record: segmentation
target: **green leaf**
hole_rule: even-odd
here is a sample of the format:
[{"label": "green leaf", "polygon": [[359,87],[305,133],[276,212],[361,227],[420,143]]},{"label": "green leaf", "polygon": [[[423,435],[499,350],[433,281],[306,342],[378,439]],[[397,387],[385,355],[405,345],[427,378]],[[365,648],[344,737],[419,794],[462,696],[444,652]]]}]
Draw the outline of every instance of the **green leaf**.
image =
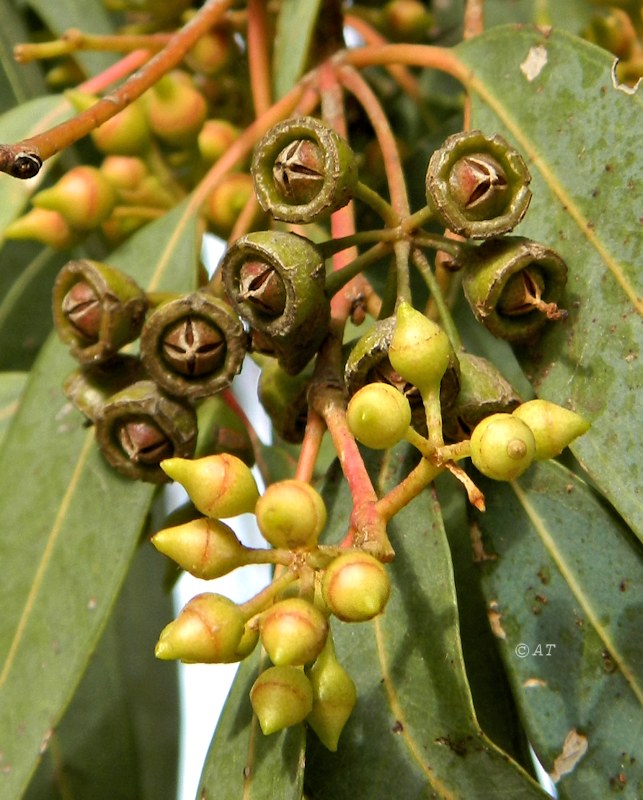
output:
[{"label": "green leaf", "polygon": [[[0,482],[0,565],[4,595],[0,627],[0,795],[17,799],[26,785],[80,679],[106,621],[126,573],[154,493],[154,486],[126,480],[108,467],[93,442],[93,432],[85,427],[82,417],[64,399],[59,385],[74,365],[62,346],[52,338],[47,342],[33,368],[23,400],[0,453],[0,473],[11,478]],[[160,220],[146,227],[110,257],[110,263],[129,272],[147,289],[184,290],[193,283],[197,261],[195,215],[187,200]]]},{"label": "green leaf", "polygon": [[175,800],[178,750],[178,677],[176,669],[155,659],[153,653],[159,630],[172,615],[172,597],[160,588],[166,563],[146,541],[138,551],[110,620],[71,704],[50,742],[48,750],[26,794],[26,800],[63,800],[68,797],[89,798],[102,800]]},{"label": "green leaf", "polygon": [[26,372],[12,372],[2,371],[0,374],[0,447],[13,417],[17,410],[19,404],[19,400],[25,387],[28,376]]},{"label": "green leaf", "polygon": [[307,65],[321,3],[320,0],[284,0],[278,16],[273,61],[273,89],[277,98],[283,96],[296,82],[302,75]]},{"label": "green leaf", "polygon": [[[450,554],[437,500],[426,491],[404,508],[387,527],[397,555],[389,568],[394,585],[385,613],[372,622],[333,625],[338,659],[348,671],[358,688],[358,703],[340,739],[338,753],[330,754],[311,735],[307,754],[306,785],[312,796],[337,800],[433,797],[474,800],[510,797],[514,800],[546,796],[524,771],[485,736],[475,718],[460,645],[457,608]],[[330,514],[330,530],[340,539],[345,531],[351,502],[345,483],[337,471],[330,475],[325,495]],[[378,474],[378,488],[383,491],[397,484],[410,466],[397,449],[384,458]]]},{"label": "green leaf", "polygon": [[558,0],[551,2],[540,0],[513,0],[509,3],[504,0],[485,0],[484,7],[484,18],[485,28],[510,23],[532,23],[543,26],[553,26],[577,34],[587,23],[591,15],[596,9],[594,5],[586,0]]},{"label": "green leaf", "polygon": [[563,305],[570,313],[566,323],[550,323],[539,343],[518,350],[519,358],[538,395],[578,411],[593,423],[591,430],[571,446],[576,457],[624,518],[643,536],[643,504],[640,496],[639,445],[635,420],[643,418],[639,354],[641,343],[640,265],[642,246],[639,199],[643,168],[640,157],[641,92],[629,95],[614,86],[610,69],[613,60],[605,52],[568,34],[502,27],[455,48],[460,60],[471,69],[472,125],[490,133],[501,132],[527,159],[532,175],[533,201],[517,232],[555,248],[568,263],[569,279]]},{"label": "green leaf", "polygon": [[15,3],[8,0],[0,0],[0,18],[4,22],[0,28],[0,110],[5,110],[19,103],[23,103],[40,94],[45,94],[46,88],[41,72],[37,63],[20,64],[14,59],[13,50],[15,45],[29,40],[29,35],[22,17],[16,10]]},{"label": "green leaf", "polygon": [[259,672],[267,666],[265,657],[260,657],[260,647],[251,656],[241,663],[217,726],[205,763],[197,795],[200,800],[219,800],[225,798],[243,798],[247,800],[302,800],[305,739],[304,725],[300,725],[266,736],[261,733],[257,719],[253,715],[248,694]]},{"label": "green leaf", "polygon": [[[568,735],[575,730],[587,742],[587,751],[557,786],[560,798],[605,798],[617,787],[626,798],[639,797],[643,778],[643,751],[640,732],[643,721],[643,645],[640,634],[641,592],[643,573],[640,543],[584,482],[554,462],[541,462],[526,473],[516,484],[503,484],[476,478],[487,499],[487,513],[474,515],[489,559],[478,564],[489,611],[495,620],[494,630],[530,739],[543,765],[552,772]],[[625,786],[619,786],[621,772],[625,777]]]}]

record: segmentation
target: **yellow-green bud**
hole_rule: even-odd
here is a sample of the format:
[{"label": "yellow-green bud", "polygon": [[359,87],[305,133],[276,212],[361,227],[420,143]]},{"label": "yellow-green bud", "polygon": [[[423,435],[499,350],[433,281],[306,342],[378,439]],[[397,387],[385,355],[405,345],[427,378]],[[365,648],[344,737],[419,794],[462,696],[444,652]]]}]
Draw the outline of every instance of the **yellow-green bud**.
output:
[{"label": "yellow-green bud", "polygon": [[29,212],[13,221],[4,231],[4,238],[18,240],[33,240],[59,250],[67,249],[78,242],[78,234],[71,227],[63,215],[58,212],[42,208],[33,208]]},{"label": "yellow-green bud", "polygon": [[303,665],[311,662],[319,655],[325,643],[328,632],[328,622],[324,614],[309,601],[298,597],[292,597],[278,602],[267,611],[262,618],[261,627],[261,637],[262,643],[272,662],[276,665]]},{"label": "yellow-green bud", "polygon": [[438,387],[449,364],[451,348],[447,335],[440,327],[406,302],[401,302],[397,308],[395,328],[388,352],[390,363],[403,379],[417,387],[422,395]]},{"label": "yellow-green bud", "polygon": [[247,563],[246,549],[239,541],[231,528],[219,520],[200,518],[181,525],[164,529],[155,534],[151,540],[156,549],[170,558],[195,577],[208,580],[220,577]]},{"label": "yellow-green bud", "polygon": [[197,509],[206,516],[218,519],[232,517],[244,513],[252,513],[259,495],[255,480],[250,470],[245,463],[233,455],[225,453],[205,457],[198,459],[170,458],[161,462],[161,467],[169,477],[183,485]]},{"label": "yellow-green bud", "polygon": [[533,433],[536,445],[535,460],[545,460],[556,456],[575,439],[588,431],[590,423],[580,415],[561,406],[542,399],[536,399],[524,403],[514,410],[512,415],[526,423]]},{"label": "yellow-green bud", "polygon": [[333,752],[337,751],[339,737],[357,701],[357,692],[354,682],[344,668],[337,662],[330,636],[325,647],[308,672],[313,689],[313,709],[305,720],[315,732],[325,747]]},{"label": "yellow-green bud", "polygon": [[259,528],[266,540],[275,547],[290,549],[314,547],[321,532],[325,526],[327,515],[323,499],[313,487],[304,481],[292,479],[271,484],[257,502],[255,512]]},{"label": "yellow-green bud", "polygon": [[411,410],[408,399],[397,389],[390,384],[378,382],[368,384],[355,393],[349,402],[347,410],[347,422],[350,430],[357,440],[371,449],[387,449],[403,439],[411,423]]},{"label": "yellow-green bud", "polygon": [[179,659],[187,663],[221,663],[238,660],[237,653],[243,636],[245,621],[239,607],[225,596],[209,593],[204,593],[196,596],[189,601],[175,620],[167,625],[161,633],[155,649],[156,657],[163,660]]},{"label": "yellow-green bud", "polygon": [[83,231],[95,228],[111,214],[117,200],[116,193],[111,183],[97,168],[85,165],[81,165],[70,170],[53,186],[40,192],[33,197],[33,204],[37,207],[59,212],[67,221],[72,228]]},{"label": "yellow-green bud", "polygon": [[250,692],[251,703],[263,733],[267,735],[303,721],[313,708],[313,695],[312,686],[302,668],[293,666],[275,666],[266,670],[259,675]]},{"label": "yellow-green bud", "polygon": [[511,481],[521,475],[530,465],[535,457],[536,447],[534,435],[526,423],[511,414],[499,413],[485,418],[475,428],[471,437],[471,459],[478,470],[488,477],[496,480]]},{"label": "yellow-green bud", "polygon": [[370,620],[382,612],[388,600],[391,588],[390,580],[384,565],[373,556],[365,552],[347,552],[334,559],[325,571],[322,584],[323,597],[330,611],[340,619],[347,622],[358,622]]}]

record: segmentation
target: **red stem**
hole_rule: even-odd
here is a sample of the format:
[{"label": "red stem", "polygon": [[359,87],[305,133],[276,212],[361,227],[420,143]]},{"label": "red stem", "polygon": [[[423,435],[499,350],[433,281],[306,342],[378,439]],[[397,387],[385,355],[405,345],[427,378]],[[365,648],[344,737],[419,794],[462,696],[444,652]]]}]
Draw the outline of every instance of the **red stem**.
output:
[{"label": "red stem", "polygon": [[248,6],[247,10],[248,20],[247,39],[250,79],[255,115],[259,116],[269,109],[272,103],[272,94],[270,78],[271,73],[268,40],[268,28],[266,4],[264,0],[248,0]]}]

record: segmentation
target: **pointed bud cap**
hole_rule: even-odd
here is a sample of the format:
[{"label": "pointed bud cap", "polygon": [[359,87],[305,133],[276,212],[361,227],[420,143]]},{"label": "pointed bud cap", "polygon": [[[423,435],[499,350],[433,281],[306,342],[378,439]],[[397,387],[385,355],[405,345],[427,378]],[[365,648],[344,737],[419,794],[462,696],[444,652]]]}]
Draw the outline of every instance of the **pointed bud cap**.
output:
[{"label": "pointed bud cap", "polygon": [[502,481],[511,481],[518,477],[531,465],[536,453],[536,445],[534,435],[526,423],[511,414],[497,413],[486,418],[476,426],[471,437],[471,459],[478,470],[488,477]]},{"label": "pointed bud cap", "polygon": [[303,665],[311,662],[319,655],[325,643],[328,632],[328,623],[326,617],[314,604],[302,598],[294,597],[279,601],[267,611],[262,618],[261,627],[261,637],[262,643],[274,665]]},{"label": "pointed bud cap", "polygon": [[416,310],[409,303],[401,302],[397,308],[395,329],[389,348],[389,359],[394,369],[407,381],[416,386],[422,395],[438,387],[449,364],[452,350],[447,335],[438,325]]},{"label": "pointed bud cap", "polygon": [[305,720],[315,732],[326,748],[333,752],[337,751],[339,738],[357,702],[357,691],[354,683],[350,676],[337,660],[329,637],[326,646],[307,673],[313,688],[313,709]]},{"label": "pointed bud cap", "polygon": [[408,400],[400,391],[390,384],[376,382],[363,387],[350,399],[347,410],[347,422],[353,436],[363,444],[372,449],[386,449],[393,446],[405,436],[411,423],[411,408]]},{"label": "pointed bud cap", "polygon": [[522,404],[513,411],[513,416],[519,418],[528,425],[534,436],[536,444],[535,460],[545,460],[556,456],[575,439],[588,431],[590,426],[589,422],[580,415],[561,406],[542,399],[535,399]]},{"label": "pointed bud cap", "polygon": [[261,673],[255,682],[249,695],[254,712],[257,716],[263,733],[268,735],[303,721],[313,708],[313,693],[311,683],[301,668],[293,666],[274,666]]},{"label": "pointed bud cap", "polygon": [[67,221],[72,228],[82,231],[94,229],[110,216],[115,206],[117,198],[113,186],[97,168],[83,165],[71,169],[52,187],[41,191],[33,197],[33,204],[37,207],[59,212]]},{"label": "pointed bud cap", "polygon": [[155,649],[155,657],[164,660],[179,659],[187,663],[221,663],[234,660],[244,632],[244,619],[238,606],[226,597],[217,594],[203,593],[192,598],[181,611],[176,619],[165,627],[161,633]]},{"label": "pointed bud cap", "polygon": [[291,479],[278,482],[270,485],[259,499],[255,509],[258,525],[265,539],[275,547],[290,549],[314,547],[320,534],[326,523],[327,516],[325,504],[321,496],[312,486],[304,481]]},{"label": "pointed bud cap", "polygon": [[197,509],[206,516],[216,518],[226,518],[253,512],[259,495],[255,480],[249,468],[239,459],[229,454],[219,454],[194,460],[179,458],[166,459],[161,463],[161,467],[169,477],[183,485]]},{"label": "pointed bud cap", "polygon": [[389,598],[391,587],[389,576],[383,564],[370,554],[361,551],[344,553],[333,560],[324,573],[322,588],[323,597],[329,609],[340,619],[347,622],[358,622],[370,620],[382,612]]},{"label": "pointed bud cap", "polygon": [[184,569],[197,578],[208,580],[220,577],[247,563],[246,549],[239,541],[231,528],[221,521],[201,518],[181,525],[164,529],[155,534],[151,540],[156,549],[172,559]]},{"label": "pointed bud cap", "polygon": [[48,210],[44,208],[33,208],[29,212],[13,221],[4,231],[5,238],[16,240],[33,240],[58,250],[70,248],[78,242],[78,234],[72,229],[63,215],[56,211]]}]

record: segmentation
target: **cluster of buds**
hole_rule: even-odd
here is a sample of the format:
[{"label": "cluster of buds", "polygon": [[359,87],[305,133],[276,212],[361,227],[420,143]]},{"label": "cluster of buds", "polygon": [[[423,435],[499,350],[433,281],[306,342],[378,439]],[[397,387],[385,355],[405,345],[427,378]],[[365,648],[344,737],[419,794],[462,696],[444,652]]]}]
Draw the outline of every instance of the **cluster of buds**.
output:
[{"label": "cluster of buds", "polygon": [[[261,643],[272,664],[259,675],[250,692],[250,700],[265,735],[306,720],[327,748],[336,751],[339,737],[356,702],[355,684],[336,658],[330,623],[331,617],[349,623],[369,621],[384,611],[390,592],[390,581],[385,566],[372,555],[360,550],[321,545],[318,541],[326,523],[327,512],[322,496],[307,482],[292,479],[272,483],[260,496],[250,468],[229,453],[190,460],[176,457],[162,461],[162,470],[183,485],[197,510],[204,516],[184,524],[164,529],[152,536],[155,547],[197,578],[212,579],[249,564],[270,563],[279,565],[272,584],[245,603],[237,605],[224,596],[205,592],[191,599],[175,619],[162,630],[155,651],[158,658],[207,663],[225,663],[243,660]],[[253,549],[243,545],[223,519],[246,513],[254,513],[259,530],[270,547]]]}]

